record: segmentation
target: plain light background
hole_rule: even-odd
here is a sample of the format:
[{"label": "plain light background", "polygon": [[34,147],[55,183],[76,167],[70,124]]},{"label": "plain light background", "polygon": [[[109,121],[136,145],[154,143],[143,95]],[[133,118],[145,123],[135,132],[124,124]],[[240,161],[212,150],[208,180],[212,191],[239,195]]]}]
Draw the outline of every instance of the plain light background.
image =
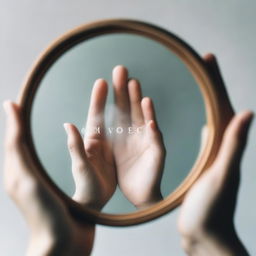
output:
[{"label": "plain light background", "polygon": [[[217,55],[230,97],[236,110],[256,109],[255,92],[256,49],[255,22],[256,2],[251,0],[240,1],[236,0],[217,1],[203,0],[184,1],[177,0],[173,1],[167,0],[150,1],[146,0],[136,1],[99,0],[89,1],[47,0],[43,1],[35,0],[0,0],[0,100],[9,99],[15,100],[23,78],[33,61],[46,45],[59,35],[80,24],[103,18],[132,18],[139,19],[154,23],[174,32],[189,43],[202,55],[210,51]],[[153,222],[139,226],[126,228],[98,227],[93,254],[94,256],[107,255],[139,255],[176,255],[184,255],[180,247],[180,239],[176,229],[176,222],[179,209]],[[256,128],[254,123],[250,136],[250,142],[247,148],[242,166],[242,180],[236,217],[236,225],[241,238],[252,255],[256,254],[255,238],[256,220],[256,204],[255,200],[256,186],[255,150]],[[20,213],[6,195],[1,184],[0,199],[0,250],[4,255],[13,256],[24,255],[29,234],[25,223]],[[0,119],[0,141],[3,141],[5,117],[1,108]],[[1,146],[0,157],[1,164],[3,159],[3,149]]]}]

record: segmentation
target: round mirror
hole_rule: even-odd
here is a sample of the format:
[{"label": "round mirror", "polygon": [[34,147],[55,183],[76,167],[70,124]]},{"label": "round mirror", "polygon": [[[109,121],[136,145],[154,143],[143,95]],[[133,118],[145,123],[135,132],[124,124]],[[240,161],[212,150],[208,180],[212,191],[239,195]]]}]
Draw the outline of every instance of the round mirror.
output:
[{"label": "round mirror", "polygon": [[[177,206],[187,190],[208,164],[217,144],[216,139],[217,115],[213,114],[217,104],[210,78],[201,60],[192,49],[179,39],[164,30],[141,22],[122,20],[107,20],[83,26],[68,33],[53,43],[43,54],[33,68],[22,91],[20,99],[24,110],[24,119],[27,126],[27,139],[36,163],[41,169],[41,175],[64,200],[74,213],[80,216],[87,214],[93,221],[111,225],[125,225],[139,223],[160,216]],[[202,128],[208,125],[208,136],[203,148],[201,138]],[[100,148],[88,148],[88,142],[100,144]],[[87,199],[88,195],[96,198],[93,204]],[[75,202],[83,201],[84,197],[89,203],[81,204]],[[69,144],[76,139],[76,146]],[[66,126],[66,134],[63,126],[65,122]]]},{"label": "round mirror", "polygon": [[[82,135],[86,132],[85,128],[93,84],[99,78],[104,78],[108,84],[108,96],[105,108],[105,131],[94,131],[99,133],[103,133],[111,139],[114,133],[114,140],[132,140],[137,145],[143,142],[143,132],[135,127],[133,121],[128,125],[115,125],[114,121],[116,112],[117,104],[115,104],[112,74],[113,68],[118,65],[123,65],[128,69],[129,77],[139,79],[143,96],[150,97],[154,104],[158,124],[163,136],[166,152],[166,156],[161,185],[161,193],[165,198],[178,187],[188,174],[197,158],[200,146],[200,140],[201,130],[206,121],[203,98],[193,76],[182,61],[166,47],[157,42],[139,35],[123,34],[115,34],[103,35],[80,43],[67,51],[51,66],[42,80],[36,94],[32,110],[32,133],[37,153],[49,176],[67,195],[72,197],[75,192],[75,185],[71,169],[71,162],[67,145],[66,133],[63,128],[63,123],[70,122],[76,125]],[[130,212],[136,210],[135,206],[125,197],[118,186],[114,195],[103,208],[104,212],[117,214]],[[138,174],[132,173],[128,183],[134,182],[138,179],[147,180],[146,175],[151,175],[151,170],[144,171],[136,169],[143,177]],[[132,150],[125,150],[125,144],[121,158],[133,156]],[[143,193],[138,187],[134,186],[138,193]],[[131,165],[136,165],[136,161],[140,161],[139,156]],[[136,166],[126,170],[129,174]],[[124,123],[128,123],[129,115],[127,116]],[[142,163],[141,169],[147,163]]]}]

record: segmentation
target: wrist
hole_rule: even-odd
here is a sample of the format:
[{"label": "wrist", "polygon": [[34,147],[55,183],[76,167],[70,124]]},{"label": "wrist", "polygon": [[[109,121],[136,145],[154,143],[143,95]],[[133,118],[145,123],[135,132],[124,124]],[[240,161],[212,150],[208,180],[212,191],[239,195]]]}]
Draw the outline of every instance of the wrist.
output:
[{"label": "wrist", "polygon": [[238,237],[235,231],[229,232],[229,234],[225,234],[221,233],[219,235],[203,230],[196,232],[192,235],[184,237],[182,237],[182,246],[187,255],[192,256],[196,255],[199,256],[208,255],[231,256],[247,256],[249,255],[244,246]]},{"label": "wrist", "polygon": [[44,255],[51,256],[59,255],[66,256],[72,256],[74,255],[79,256],[83,256],[90,255],[93,245],[94,236],[95,228],[94,226],[89,226],[86,234],[79,234],[76,232],[62,232],[59,230],[56,234],[48,231],[32,232],[27,251],[27,256],[46,256]]},{"label": "wrist", "polygon": [[91,208],[96,210],[101,211],[103,207],[104,207],[106,203],[102,201],[105,201],[100,199],[94,200],[94,196],[89,197],[91,196],[85,194],[81,194],[79,190],[79,192],[76,191],[72,198],[73,200],[77,202],[81,205],[85,207]]},{"label": "wrist", "polygon": [[38,233],[32,232],[31,238],[30,238],[26,256],[32,256],[36,255],[41,256],[49,255],[47,256],[54,255],[68,255],[67,252],[70,251],[71,244],[69,238],[64,236],[63,233],[58,236],[55,236],[50,233],[45,232],[47,233],[40,232]]},{"label": "wrist", "polygon": [[137,209],[142,210],[147,208],[161,201],[162,199],[163,201],[163,197],[160,191],[158,192],[153,194],[146,200],[145,201],[135,205]]}]

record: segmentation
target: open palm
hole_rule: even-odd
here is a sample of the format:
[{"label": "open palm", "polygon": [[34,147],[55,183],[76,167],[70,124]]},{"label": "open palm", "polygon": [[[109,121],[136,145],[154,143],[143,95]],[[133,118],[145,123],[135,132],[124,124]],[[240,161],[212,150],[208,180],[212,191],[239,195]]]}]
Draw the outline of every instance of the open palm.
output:
[{"label": "open palm", "polygon": [[66,123],[64,126],[68,136],[68,146],[72,161],[72,171],[75,183],[76,190],[73,198],[77,201],[81,201],[84,205],[94,207],[92,208],[101,209],[112,196],[116,188],[116,178],[115,165],[110,142],[105,135],[104,126],[104,111],[107,94],[107,83],[102,79],[98,79],[95,83],[92,91],[86,126],[84,140],[81,136],[77,128],[72,124]]},{"label": "open palm", "polygon": [[156,123],[156,119],[152,100],[146,97],[142,98],[140,85],[137,80],[131,79],[128,83],[128,72],[126,68],[122,66],[116,66],[113,72],[113,82],[116,108],[115,123],[116,127],[121,127],[125,132],[120,134],[116,133],[114,138],[113,149],[117,170],[117,177],[120,188],[129,201],[133,203],[136,207],[141,208],[146,207],[162,199],[160,188],[161,179],[163,170],[165,155],[165,148],[163,142],[162,135]]}]

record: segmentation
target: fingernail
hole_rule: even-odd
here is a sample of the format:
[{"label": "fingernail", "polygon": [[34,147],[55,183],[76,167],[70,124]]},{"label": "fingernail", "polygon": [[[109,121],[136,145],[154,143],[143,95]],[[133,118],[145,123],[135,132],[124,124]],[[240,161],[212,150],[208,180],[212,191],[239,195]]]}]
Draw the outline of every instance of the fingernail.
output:
[{"label": "fingernail", "polygon": [[68,123],[64,123],[63,125],[66,132],[67,134],[69,130],[69,124]]}]

